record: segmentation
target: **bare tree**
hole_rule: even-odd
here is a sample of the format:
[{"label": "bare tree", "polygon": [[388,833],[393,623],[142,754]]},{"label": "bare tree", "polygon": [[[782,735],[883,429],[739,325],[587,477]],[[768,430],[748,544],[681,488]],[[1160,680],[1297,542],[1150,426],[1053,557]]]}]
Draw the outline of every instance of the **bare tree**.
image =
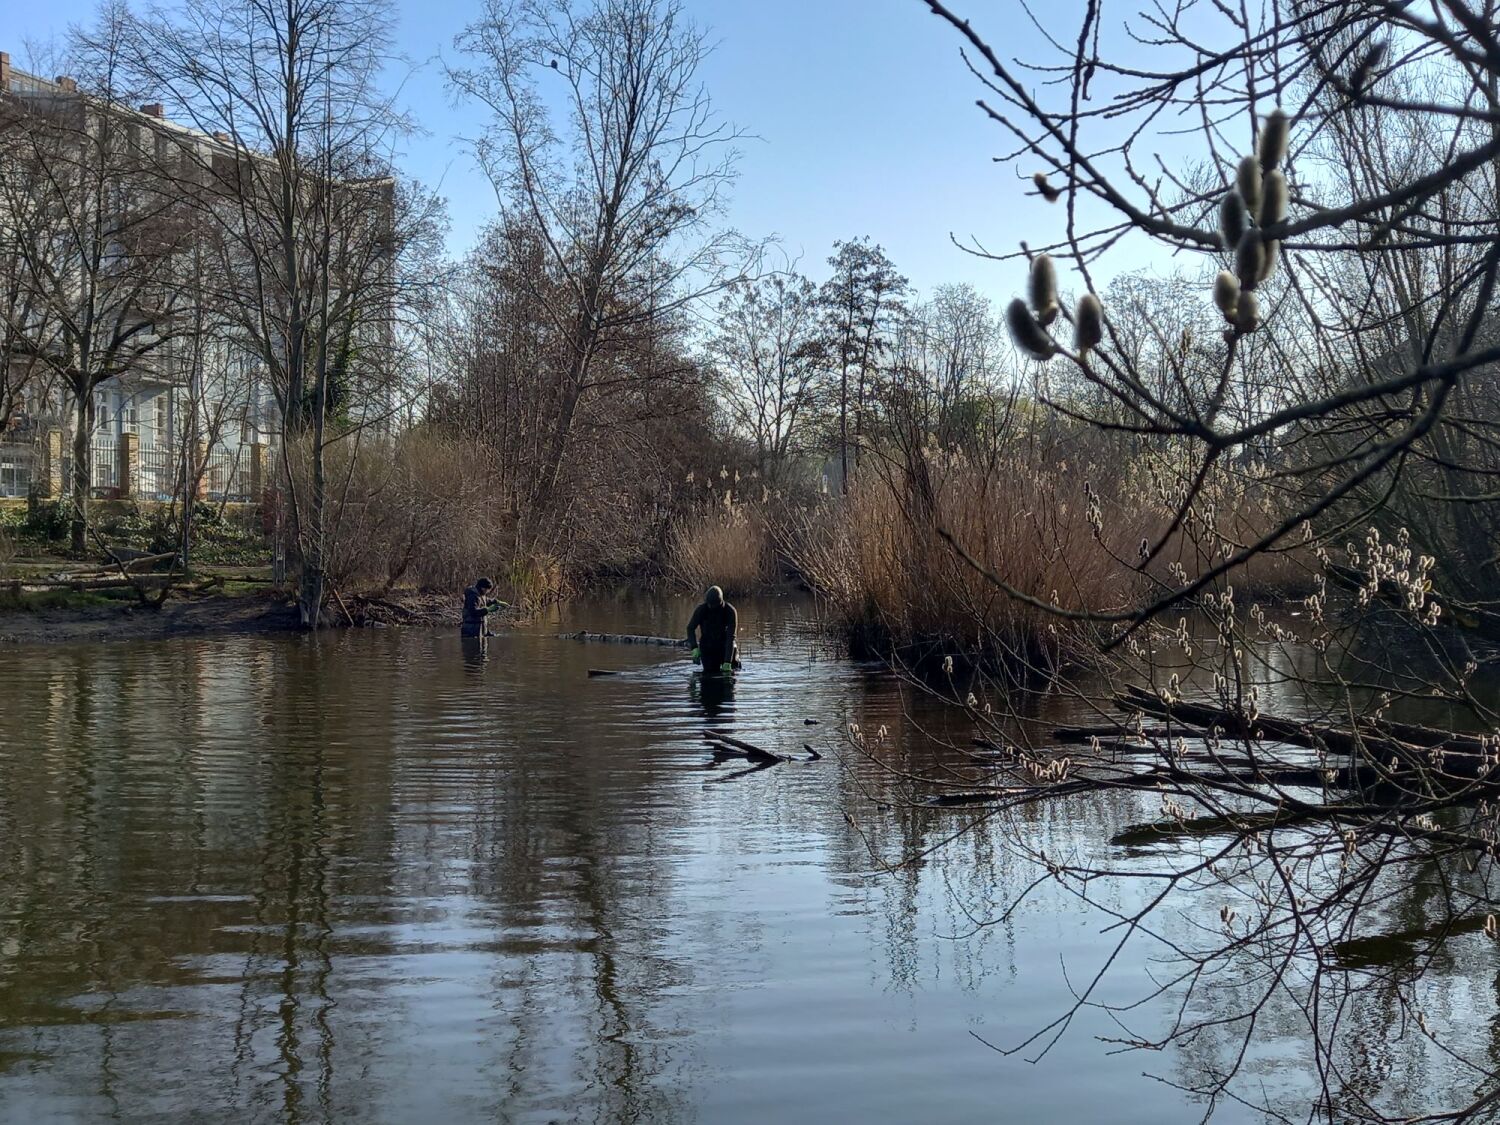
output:
[{"label": "bare tree", "polygon": [[754,282],[742,282],[728,290],[718,307],[717,332],[709,347],[735,421],[754,441],[759,475],[771,487],[782,486],[798,455],[806,451],[820,383],[829,364],[827,341],[823,338],[818,295],[811,282],[797,274],[777,273]]},{"label": "bare tree", "polygon": [[95,392],[105,382],[149,371],[180,327],[181,299],[176,270],[191,227],[183,200],[153,175],[157,132],[148,115],[130,111],[124,64],[127,18],[122,8],[105,7],[96,28],[80,37],[73,64],[78,74],[67,83],[0,99],[0,132],[6,136],[6,159],[0,166],[0,210],[8,217],[7,256],[20,269],[7,301],[6,344],[11,361],[42,370],[66,390],[72,406],[71,547],[77,553],[86,549],[93,482],[92,443],[96,420]]},{"label": "bare tree", "polygon": [[589,4],[548,0],[488,0],[484,15],[456,40],[470,65],[449,70],[454,87],[489,108],[493,121],[475,149],[495,186],[505,226],[530,230],[544,258],[526,275],[539,280],[535,295],[557,347],[556,409],[537,421],[546,429],[533,486],[522,502],[537,542],[549,547],[568,505],[566,474],[583,404],[617,386],[606,356],[740,275],[747,255],[743,240],[714,226],[733,176],[736,132],[718,121],[696,78],[708,46],[674,0],[598,0]]},{"label": "bare tree", "polygon": [[159,10],[136,26],[131,65],[159,90],[170,111],[195,124],[200,134],[177,148],[178,184],[192,184],[199,209],[215,226],[222,286],[219,306],[232,321],[234,338],[257,358],[277,400],[283,425],[282,462],[303,625],[317,626],[326,592],[324,559],[336,482],[327,477],[327,447],[389,417],[398,407],[394,382],[400,351],[399,321],[412,299],[438,279],[406,268],[429,254],[437,223],[437,201],[392,175],[392,146],[407,125],[381,88],[390,35],[390,7],[381,0],[296,0],[292,4],[255,2],[230,8],[189,0],[179,8]]}]

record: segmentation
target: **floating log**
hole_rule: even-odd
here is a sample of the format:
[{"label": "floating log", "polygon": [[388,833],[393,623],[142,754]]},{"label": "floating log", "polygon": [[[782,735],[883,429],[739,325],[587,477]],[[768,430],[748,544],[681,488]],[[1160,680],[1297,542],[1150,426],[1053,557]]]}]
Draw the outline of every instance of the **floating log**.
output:
[{"label": "floating log", "polygon": [[580,642],[646,645],[686,649],[688,645],[685,639],[643,635],[604,633],[579,631],[577,632],[556,634],[557,639],[575,640]]},{"label": "floating log", "polygon": [[1417,725],[1369,719],[1349,728],[1262,714],[1252,718],[1240,711],[1189,701],[1166,702],[1156,695],[1138,687],[1129,687],[1114,700],[1122,709],[1146,713],[1202,729],[1216,729],[1226,738],[1273,742],[1313,749],[1324,749],[1344,756],[1373,758],[1383,767],[1394,761],[1402,772],[1417,772],[1458,780],[1500,780],[1500,768],[1480,738]]},{"label": "floating log", "polygon": [[823,756],[810,744],[804,742],[803,747],[809,754],[809,760],[813,761],[820,760]]},{"label": "floating log", "polygon": [[1181,819],[1171,819],[1131,825],[1111,837],[1110,843],[1117,846],[1133,846],[1234,833],[1262,831],[1309,818],[1304,815],[1284,811],[1230,816],[1209,816]]},{"label": "floating log", "polygon": [[782,762],[791,760],[789,756],[773,753],[753,744],[718,732],[708,731],[705,735],[705,739],[716,746],[716,754],[722,752],[727,756],[742,756],[752,761],[763,761]]}]

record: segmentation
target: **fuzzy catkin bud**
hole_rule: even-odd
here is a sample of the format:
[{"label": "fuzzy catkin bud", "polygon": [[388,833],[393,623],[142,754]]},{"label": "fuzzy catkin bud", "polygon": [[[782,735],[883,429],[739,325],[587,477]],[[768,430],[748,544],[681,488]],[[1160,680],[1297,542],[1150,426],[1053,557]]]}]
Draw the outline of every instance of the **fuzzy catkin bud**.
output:
[{"label": "fuzzy catkin bud", "polygon": [[1032,260],[1029,281],[1029,292],[1031,307],[1039,323],[1045,327],[1053,321],[1060,310],[1057,298],[1057,288],[1055,268],[1052,260],[1048,254],[1039,254]]},{"label": "fuzzy catkin bud", "polygon": [[1260,316],[1258,306],[1258,299],[1254,293],[1245,291],[1240,294],[1234,320],[1234,326],[1240,333],[1249,333],[1255,331],[1260,325]]},{"label": "fuzzy catkin bud", "polygon": [[1039,324],[1023,299],[1015,298],[1008,304],[1006,312],[1007,326],[1016,345],[1033,358],[1042,361],[1050,359],[1056,353],[1056,345]]},{"label": "fuzzy catkin bud", "polygon": [[1051,185],[1046,174],[1040,171],[1033,174],[1033,182],[1038,191],[1048,203],[1052,203],[1057,201],[1063,193]]},{"label": "fuzzy catkin bud", "polygon": [[1263,243],[1263,259],[1259,277],[1259,281],[1264,281],[1270,277],[1274,271],[1279,258],[1280,240],[1269,240]]},{"label": "fuzzy catkin bud", "polygon": [[1236,271],[1242,290],[1251,290],[1259,282],[1264,263],[1265,255],[1259,232],[1255,230],[1247,230],[1238,245],[1236,253]]},{"label": "fuzzy catkin bud", "polygon": [[1233,248],[1237,247],[1247,228],[1248,224],[1244,201],[1238,191],[1232,189],[1223,197],[1220,207],[1220,228],[1225,248]]},{"label": "fuzzy catkin bud", "polygon": [[1085,355],[1102,341],[1103,333],[1103,316],[1101,302],[1093,293],[1085,293],[1077,302],[1075,317],[1075,346],[1080,355]]},{"label": "fuzzy catkin bud", "polygon": [[1260,201],[1262,174],[1255,157],[1247,156],[1242,159],[1237,168],[1236,179],[1237,190],[1247,211],[1252,214],[1258,214]]},{"label": "fuzzy catkin bud", "polygon": [[1221,270],[1217,275],[1214,286],[1214,302],[1229,323],[1234,323],[1240,294],[1239,280],[1229,270]]},{"label": "fuzzy catkin bud", "polygon": [[1282,110],[1278,109],[1267,116],[1261,130],[1258,148],[1259,163],[1263,171],[1268,172],[1279,167],[1285,159],[1288,149],[1290,120]]},{"label": "fuzzy catkin bud", "polygon": [[1281,171],[1273,169],[1265,174],[1262,183],[1263,187],[1259,224],[1263,228],[1282,221],[1286,218],[1289,194],[1286,178]]}]

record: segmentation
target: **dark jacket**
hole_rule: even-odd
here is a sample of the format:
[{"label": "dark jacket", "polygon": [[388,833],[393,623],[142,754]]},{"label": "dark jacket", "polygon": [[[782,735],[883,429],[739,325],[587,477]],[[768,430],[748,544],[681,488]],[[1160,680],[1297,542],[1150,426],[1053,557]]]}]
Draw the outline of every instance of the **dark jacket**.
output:
[{"label": "dark jacket", "polygon": [[464,590],[461,632],[468,636],[478,636],[483,633],[487,616],[493,609],[486,594],[482,594],[476,587],[472,586]]},{"label": "dark jacket", "polygon": [[732,663],[737,625],[737,613],[734,607],[727,601],[718,606],[711,606],[706,603],[700,604],[694,612],[687,627],[688,646],[701,648],[702,665],[706,668],[717,669],[722,663]]}]

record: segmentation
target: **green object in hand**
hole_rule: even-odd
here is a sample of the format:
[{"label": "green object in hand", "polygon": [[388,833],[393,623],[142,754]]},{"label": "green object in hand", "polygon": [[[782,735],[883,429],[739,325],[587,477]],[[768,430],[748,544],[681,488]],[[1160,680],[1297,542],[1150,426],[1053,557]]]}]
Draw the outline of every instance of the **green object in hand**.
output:
[{"label": "green object in hand", "polygon": [[694,647],[691,652],[691,660],[696,663],[700,661],[701,656],[701,652],[698,647]]},{"label": "green object in hand", "polygon": [[727,673],[733,671],[733,665],[729,662],[725,662],[720,665],[720,671]]}]

